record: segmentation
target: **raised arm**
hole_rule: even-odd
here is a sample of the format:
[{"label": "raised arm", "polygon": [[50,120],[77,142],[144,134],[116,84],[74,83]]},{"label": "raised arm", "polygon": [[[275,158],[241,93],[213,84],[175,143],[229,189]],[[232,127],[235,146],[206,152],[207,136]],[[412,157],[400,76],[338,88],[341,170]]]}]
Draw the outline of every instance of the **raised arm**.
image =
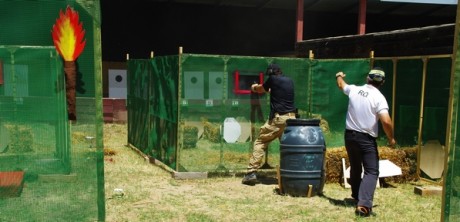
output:
[{"label": "raised arm", "polygon": [[257,93],[264,93],[266,92],[263,86],[264,85],[258,84],[252,84],[251,87],[251,91]]},{"label": "raised arm", "polygon": [[341,90],[343,90],[343,89],[347,84],[344,80],[344,79],[346,75],[342,72],[338,72],[336,75],[336,79],[338,88]]}]

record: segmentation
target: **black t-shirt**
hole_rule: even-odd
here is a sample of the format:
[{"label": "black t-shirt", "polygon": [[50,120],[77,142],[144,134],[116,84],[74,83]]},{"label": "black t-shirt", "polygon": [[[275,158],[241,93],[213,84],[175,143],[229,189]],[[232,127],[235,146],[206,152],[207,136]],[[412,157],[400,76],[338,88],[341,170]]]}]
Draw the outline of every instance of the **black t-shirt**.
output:
[{"label": "black t-shirt", "polygon": [[270,92],[270,118],[273,118],[274,113],[281,113],[294,112],[296,109],[294,102],[295,93],[294,92],[294,84],[291,78],[283,75],[270,75],[263,85],[265,91]]}]

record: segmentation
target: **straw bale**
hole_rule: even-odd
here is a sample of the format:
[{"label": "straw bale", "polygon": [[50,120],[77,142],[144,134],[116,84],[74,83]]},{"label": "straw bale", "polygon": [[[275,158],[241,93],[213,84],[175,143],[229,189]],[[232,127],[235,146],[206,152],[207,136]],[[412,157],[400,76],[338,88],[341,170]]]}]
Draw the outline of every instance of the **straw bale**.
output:
[{"label": "straw bale", "polygon": [[198,127],[194,126],[190,126],[186,125],[185,127],[184,125],[184,133],[183,137],[184,143],[183,141],[184,147],[185,148],[195,148],[198,140]]},{"label": "straw bale", "polygon": [[[379,147],[379,158],[382,160],[386,159],[392,162],[401,168],[402,175],[386,178],[385,179],[386,182],[404,183],[418,180],[417,179],[416,170],[416,163],[417,151],[415,147],[401,148],[396,149],[387,147]],[[348,156],[346,152],[345,147],[340,147],[336,148],[326,149],[326,183],[343,183],[343,175],[342,158],[345,158],[346,166],[349,166]]]},{"label": "straw bale", "polygon": [[207,121],[203,123],[204,126],[204,130],[203,135],[204,139],[208,139],[210,141],[215,143],[219,143],[220,141],[220,125],[209,122],[208,123]]},{"label": "straw bale", "polygon": [[16,153],[21,153],[30,152],[34,151],[33,146],[34,138],[32,130],[32,128],[28,126],[22,125],[14,125],[6,124],[5,126],[9,131],[10,138],[9,151],[7,152]]}]

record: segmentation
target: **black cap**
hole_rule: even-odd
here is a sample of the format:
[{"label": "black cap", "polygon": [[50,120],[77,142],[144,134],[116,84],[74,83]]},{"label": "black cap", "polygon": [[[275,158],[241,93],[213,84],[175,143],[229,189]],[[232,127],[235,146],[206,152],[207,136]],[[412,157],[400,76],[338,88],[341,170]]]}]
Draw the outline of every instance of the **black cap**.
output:
[{"label": "black cap", "polygon": [[271,69],[276,70],[280,70],[280,66],[278,64],[274,63],[271,64],[270,63],[268,68]]}]

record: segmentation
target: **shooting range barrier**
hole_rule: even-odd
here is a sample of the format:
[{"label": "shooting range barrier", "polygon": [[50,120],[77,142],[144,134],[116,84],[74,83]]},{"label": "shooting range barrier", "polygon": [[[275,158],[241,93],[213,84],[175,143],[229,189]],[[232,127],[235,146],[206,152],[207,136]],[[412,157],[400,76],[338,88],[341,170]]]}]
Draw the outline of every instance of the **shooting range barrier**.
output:
[{"label": "shooting range barrier", "polygon": [[[270,62],[279,62],[285,74],[293,78],[296,85],[296,102],[302,118],[320,118],[327,149],[342,146],[343,129],[347,100],[336,87],[334,75],[339,69],[345,72],[349,83],[362,84],[371,63],[384,67],[387,73],[387,83],[382,89],[392,108],[391,113],[395,123],[396,137],[401,145],[423,147],[431,140],[444,147],[449,160],[445,167],[443,213],[448,221],[458,219],[460,214],[459,199],[460,181],[458,173],[459,163],[454,157],[458,155],[460,143],[457,127],[460,66],[452,64],[451,56],[430,56],[401,58],[326,60],[310,59],[179,54],[143,60],[129,60],[128,123],[128,142],[150,158],[163,164],[177,173],[209,172],[214,173],[244,171],[252,148],[252,141],[268,115],[269,96],[250,94],[249,85],[267,78],[263,73]],[[28,1],[24,0],[12,1],[0,0],[0,21],[2,32],[0,44],[0,200],[1,209],[0,221],[46,221],[52,218],[56,221],[105,221],[105,203],[103,161],[103,134],[100,24],[101,24],[99,0],[59,1]],[[54,49],[50,31],[61,11],[69,5],[78,11],[85,30],[86,48],[77,60],[77,121],[71,124],[67,121],[63,62]],[[270,147],[264,167],[269,169],[279,161],[279,142],[275,141]],[[426,172],[427,176],[437,177],[438,173]],[[379,138],[379,143],[386,144],[385,138]],[[451,76],[451,65],[455,70]]]},{"label": "shooting range barrier", "polygon": [[[424,152],[425,144],[438,141],[441,147],[446,146],[446,139],[452,130],[448,128],[451,87],[455,78],[451,77],[452,55],[444,55],[350,59],[331,59],[264,57],[188,54],[179,53],[178,55],[156,57],[148,59],[128,59],[128,141],[131,146],[152,160],[172,171],[175,178],[183,178],[204,177],[216,174],[240,174],[245,172],[252,149],[252,142],[257,136],[258,129],[267,118],[269,110],[269,95],[256,95],[249,93],[250,84],[263,82],[266,67],[272,62],[279,63],[285,75],[294,79],[296,96],[295,101],[302,119],[319,118],[326,144],[326,150],[343,147],[343,136],[348,99],[336,86],[335,73],[340,70],[347,74],[346,81],[350,84],[363,84],[371,65],[382,67],[386,72],[386,83],[380,88],[388,101],[395,128],[395,135],[400,147],[417,147],[417,175],[435,183],[441,183],[444,178],[437,178],[439,173],[424,172],[420,156],[435,152],[443,156],[448,155],[445,149],[434,149]],[[269,147],[261,173],[266,169],[272,170],[280,161],[280,144],[276,139]],[[377,142],[381,146],[388,144],[382,128]],[[436,166],[435,171],[444,171],[445,167]],[[229,141],[223,136],[229,134],[234,138]],[[230,117],[232,124],[226,126]]]},{"label": "shooting range barrier", "polygon": [[[99,0],[59,1],[6,1],[0,0],[0,25],[2,32],[0,39],[0,204],[1,208],[0,221],[105,221],[104,173],[103,169],[102,98],[100,24]],[[68,5],[79,13],[79,18],[85,31],[86,47],[76,62],[77,68],[77,122],[69,123],[67,113],[66,92],[63,61],[53,44],[51,30],[61,10],[65,11]],[[85,104],[91,109],[83,109]]]},{"label": "shooting range barrier", "polygon": [[[345,117],[348,101],[346,97],[336,86],[335,73],[340,69],[347,74],[346,80],[350,84],[363,84],[371,64],[382,67],[386,72],[386,82],[381,89],[389,103],[395,127],[395,134],[400,146],[407,147],[419,146],[423,148],[427,141],[438,141],[441,146],[445,146],[449,97],[451,56],[443,55],[416,57],[351,59],[314,59],[207,55],[181,54],[177,56],[165,56],[144,60],[132,59],[128,61],[128,122],[129,143],[147,155],[165,164],[177,172],[236,172],[245,170],[252,147],[252,140],[257,137],[258,129],[267,118],[269,110],[269,95],[251,94],[249,90],[251,84],[255,82],[260,83],[268,77],[263,75],[267,66],[271,62],[279,63],[285,75],[294,79],[296,96],[295,101],[302,119],[319,118],[324,135],[327,148],[342,147]],[[268,167],[279,162],[279,141],[274,141],[268,150]],[[386,138],[382,128],[380,130],[379,145],[386,145]]]}]

